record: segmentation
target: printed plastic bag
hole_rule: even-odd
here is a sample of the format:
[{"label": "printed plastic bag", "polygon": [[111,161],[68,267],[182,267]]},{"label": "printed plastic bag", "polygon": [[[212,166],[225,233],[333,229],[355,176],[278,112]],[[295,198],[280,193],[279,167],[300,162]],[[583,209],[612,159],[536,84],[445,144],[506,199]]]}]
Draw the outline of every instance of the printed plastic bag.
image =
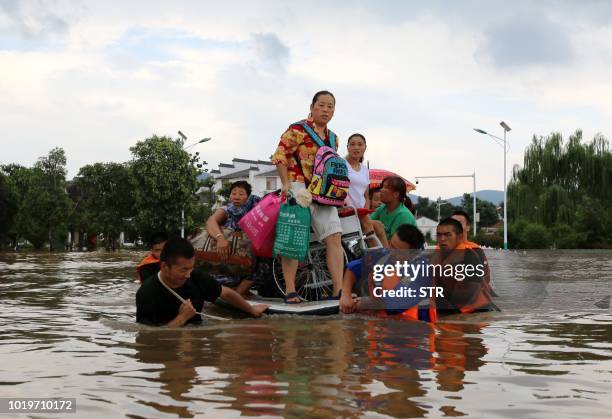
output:
[{"label": "printed plastic bag", "polygon": [[256,256],[272,258],[276,225],[279,214],[281,203],[281,199],[279,195],[273,192],[268,194],[250,211],[242,217],[238,224],[251,242],[253,252]]},{"label": "printed plastic bag", "polygon": [[280,206],[280,210],[276,226],[276,233],[273,251],[274,256],[279,255],[288,258],[303,261],[309,249],[311,216],[309,208],[305,208],[296,203],[295,198],[290,198]]}]

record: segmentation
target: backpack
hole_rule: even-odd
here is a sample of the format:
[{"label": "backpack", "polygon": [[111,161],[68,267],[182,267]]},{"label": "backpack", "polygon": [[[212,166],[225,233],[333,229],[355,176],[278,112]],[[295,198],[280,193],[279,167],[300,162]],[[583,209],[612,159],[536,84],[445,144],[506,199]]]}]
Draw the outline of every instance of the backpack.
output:
[{"label": "backpack", "polygon": [[313,201],[323,205],[338,206],[343,206],[348,194],[350,182],[348,175],[348,169],[346,161],[336,152],[336,136],[330,129],[329,134],[329,140],[331,147],[326,146],[324,142],[312,128],[305,122],[298,123],[302,126],[311,138],[319,147],[315,156],[312,178],[307,188],[311,192]]}]

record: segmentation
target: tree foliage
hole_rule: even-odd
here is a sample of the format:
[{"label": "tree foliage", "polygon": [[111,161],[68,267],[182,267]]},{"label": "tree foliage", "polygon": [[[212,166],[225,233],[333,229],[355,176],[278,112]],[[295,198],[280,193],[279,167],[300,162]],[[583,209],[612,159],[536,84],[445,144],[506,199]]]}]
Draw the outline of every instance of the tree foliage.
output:
[{"label": "tree foliage", "polygon": [[[477,227],[487,227],[491,226],[499,221],[499,217],[496,206],[492,203],[488,201],[482,200],[477,197],[476,200],[476,209],[480,216],[480,220]],[[472,218],[473,210],[473,200],[472,195],[467,193],[462,196],[461,206],[462,210],[468,213]]]},{"label": "tree foliage", "polygon": [[128,227],[129,219],[133,214],[133,197],[129,170],[127,164],[111,163],[97,163],[82,167],[71,185],[72,197],[75,204],[73,209],[76,230],[92,233],[100,233],[104,235],[106,248],[115,248],[117,239],[120,233]]},{"label": "tree foliage", "polygon": [[181,226],[181,211],[185,210],[186,226],[192,223],[192,216],[196,208],[195,193],[199,185],[197,178],[199,171],[195,166],[198,160],[198,156],[193,156],[183,149],[183,141],[165,137],[159,137],[154,135],[130,148],[133,158],[129,168],[133,184],[135,222],[138,229],[145,237],[156,231],[177,232]]},{"label": "tree foliage", "polygon": [[16,191],[14,187],[10,182],[10,178],[0,171],[0,249],[2,248],[4,243],[11,232],[11,228],[14,224],[14,220],[18,212]]},{"label": "tree foliage", "polygon": [[[434,220],[438,220],[438,205],[437,201],[430,200],[429,198],[423,197],[418,197],[417,203],[415,205],[415,211],[416,217],[426,217]],[[456,210],[461,208],[453,205],[447,201],[443,200],[442,199],[440,207],[440,220],[448,217]]]},{"label": "tree foliage", "polygon": [[[568,238],[574,242],[572,247],[599,247],[612,245],[612,154],[607,140],[602,135],[596,135],[591,142],[584,144],[582,140],[582,133],[579,129],[565,142],[558,132],[546,137],[533,137],[532,142],[525,152],[523,168],[516,168],[508,188],[508,205],[509,221],[516,223],[523,222],[544,226],[551,245],[557,247],[569,247]],[[544,244],[543,240],[528,232],[542,232],[542,229],[526,229],[524,223],[514,227],[515,231],[523,230],[524,240],[510,242],[512,246],[531,247]],[[526,239],[532,237],[537,243]]]}]

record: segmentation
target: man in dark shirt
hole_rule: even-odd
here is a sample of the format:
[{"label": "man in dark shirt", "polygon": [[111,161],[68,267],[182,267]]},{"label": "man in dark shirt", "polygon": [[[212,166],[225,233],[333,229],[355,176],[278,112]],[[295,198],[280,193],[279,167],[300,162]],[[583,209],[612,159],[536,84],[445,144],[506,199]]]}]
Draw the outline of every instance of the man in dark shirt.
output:
[{"label": "man in dark shirt", "polygon": [[[195,252],[191,243],[187,240],[180,238],[175,238],[167,241],[160,255],[160,272],[144,280],[136,295],[136,303],[137,307],[136,320],[140,323],[157,326],[166,325],[171,327],[182,326],[188,323],[201,323],[201,317],[195,312],[201,312],[205,301],[213,302],[219,297],[230,304],[254,317],[259,317],[269,306],[260,304],[251,305],[241,296],[230,288],[222,286],[205,272],[193,269],[195,262]],[[168,288],[172,290],[184,299],[185,303],[181,302]]]}]

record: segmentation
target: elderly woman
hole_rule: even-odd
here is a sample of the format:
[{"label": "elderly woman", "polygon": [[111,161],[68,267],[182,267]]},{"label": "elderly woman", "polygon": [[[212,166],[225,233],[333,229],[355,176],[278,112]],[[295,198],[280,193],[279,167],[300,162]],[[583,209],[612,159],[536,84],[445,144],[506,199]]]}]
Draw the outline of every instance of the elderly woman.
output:
[{"label": "elderly woman", "polygon": [[[250,254],[250,246],[248,240],[240,234],[241,230],[238,223],[243,216],[247,213],[261,200],[257,195],[251,195],[251,185],[245,181],[237,181],[230,185],[230,195],[228,204],[216,210],[208,219],[206,223],[206,228],[208,235],[216,241],[216,251],[222,261],[228,262],[231,254],[230,242],[228,238],[237,237],[241,244],[235,251]],[[253,277],[249,275],[241,275],[241,281],[236,290],[238,292],[243,295],[247,294],[254,281]]]}]

